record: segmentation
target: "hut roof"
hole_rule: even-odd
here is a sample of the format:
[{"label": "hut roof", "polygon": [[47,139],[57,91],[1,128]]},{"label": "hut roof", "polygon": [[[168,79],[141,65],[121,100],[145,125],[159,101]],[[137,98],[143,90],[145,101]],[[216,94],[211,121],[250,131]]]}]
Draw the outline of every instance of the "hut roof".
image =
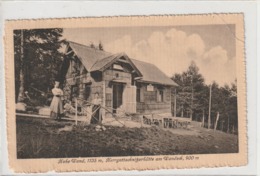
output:
[{"label": "hut roof", "polygon": [[89,72],[91,69],[91,68],[97,61],[112,55],[112,53],[107,52],[96,49],[80,44],[73,42],[69,42],[69,46],[70,46],[77,56],[81,61],[82,63],[86,68]]},{"label": "hut roof", "polygon": [[157,67],[154,65],[150,63],[145,62],[133,59],[131,59],[132,61],[140,71],[142,73],[143,77],[139,80],[137,80],[141,82],[145,82],[159,84],[174,86],[179,86],[171,79]]},{"label": "hut roof", "polygon": [[111,55],[102,59],[96,61],[96,63],[91,67],[91,71],[96,71],[100,70],[111,63],[117,58],[120,57],[121,54],[114,54],[112,55]]},{"label": "hut roof", "polygon": [[91,71],[102,71],[104,70],[113,63],[117,60],[121,58],[124,58],[132,67],[137,73],[140,76],[142,76],[142,74],[132,61],[125,53],[117,53],[119,54],[115,54],[107,57],[103,59],[99,60],[92,66]]},{"label": "hut roof", "polygon": [[137,81],[141,82],[145,82],[150,83],[167,85],[172,86],[179,86],[159,69],[159,68],[152,64],[137,60],[128,58],[128,56],[124,53],[113,54],[111,53],[92,48],[84,45],[73,42],[69,42],[69,44],[71,48],[75,53],[87,70],[91,72],[94,71],[101,71],[109,65],[113,63],[116,59],[122,57],[123,55],[126,59],[130,60],[130,64],[143,76]]}]

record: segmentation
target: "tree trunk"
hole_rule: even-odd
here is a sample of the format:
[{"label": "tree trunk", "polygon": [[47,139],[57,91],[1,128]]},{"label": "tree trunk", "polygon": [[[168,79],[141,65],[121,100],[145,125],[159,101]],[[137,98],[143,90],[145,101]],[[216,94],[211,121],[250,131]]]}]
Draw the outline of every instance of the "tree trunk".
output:
[{"label": "tree trunk", "polygon": [[215,123],[214,130],[218,129],[217,128],[219,117],[219,112],[217,112],[216,122]]},{"label": "tree trunk", "polygon": [[194,95],[193,86],[193,78],[191,78],[191,90],[192,88],[191,92],[192,90],[191,95],[191,106],[190,119],[192,122],[193,108],[193,97],[194,99],[193,95],[194,97],[193,93]]},{"label": "tree trunk", "polygon": [[177,106],[176,102],[177,104],[177,100],[176,87],[175,89],[174,102],[174,117],[178,116],[177,115],[176,109],[178,108],[176,108]]},{"label": "tree trunk", "polygon": [[182,118],[184,114],[183,110],[183,106],[182,104],[181,116]]},{"label": "tree trunk", "polygon": [[21,48],[20,63],[20,72],[19,74],[20,84],[18,96],[18,102],[22,102],[24,99],[24,89],[25,83],[24,68],[24,41],[23,30],[21,30]]},{"label": "tree trunk", "polygon": [[203,108],[203,114],[202,121],[202,125],[200,126],[204,127],[205,119],[205,113]]},{"label": "tree trunk", "polygon": [[227,133],[229,133],[229,117],[228,115],[228,120],[227,129]]},{"label": "tree trunk", "polygon": [[211,97],[212,91],[212,87],[210,84],[210,89],[209,102],[209,109],[208,122],[208,129],[210,129],[211,123]]},{"label": "tree trunk", "polygon": [[223,131],[223,127],[224,121],[222,121],[221,124],[221,131]]}]

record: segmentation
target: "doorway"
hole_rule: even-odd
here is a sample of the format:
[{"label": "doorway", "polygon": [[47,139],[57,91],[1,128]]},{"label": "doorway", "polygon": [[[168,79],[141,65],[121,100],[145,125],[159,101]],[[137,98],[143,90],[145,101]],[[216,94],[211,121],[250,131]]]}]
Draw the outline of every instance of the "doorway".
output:
[{"label": "doorway", "polygon": [[116,109],[120,107],[123,103],[123,95],[124,85],[119,83],[115,83],[114,85],[113,83],[113,113],[116,113]]}]

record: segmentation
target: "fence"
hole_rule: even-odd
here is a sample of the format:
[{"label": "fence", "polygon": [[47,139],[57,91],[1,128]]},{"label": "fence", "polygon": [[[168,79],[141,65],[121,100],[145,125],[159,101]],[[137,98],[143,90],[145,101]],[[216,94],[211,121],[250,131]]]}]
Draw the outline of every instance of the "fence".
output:
[{"label": "fence", "polygon": [[[80,105],[82,110],[85,110],[83,111],[90,115],[90,118],[94,118],[96,121],[100,122],[101,120],[101,116],[99,116],[99,119],[95,119],[97,118],[94,116],[96,113],[98,111],[102,109],[106,112],[111,114],[115,121],[117,121],[123,125],[124,126],[125,126],[124,123],[123,123],[116,118],[122,118],[122,116],[119,117],[117,113],[112,113],[114,112],[112,111],[116,109],[106,107],[101,105],[97,105],[100,106],[92,112],[91,113],[84,107],[82,102],[83,102],[89,105],[89,106],[94,105],[96,105],[90,102],[80,98],[76,98],[75,101],[75,123],[77,126],[78,122],[78,106]],[[125,112],[121,110],[117,109],[117,112],[120,111],[121,111],[120,115],[124,114],[125,118],[126,117],[130,115]]]},{"label": "fence", "polygon": [[[89,112],[83,105],[83,103],[85,103],[89,106],[96,105],[92,103],[80,98],[76,98],[75,101],[75,124],[78,125],[78,107],[79,105],[83,111],[88,112],[86,113],[90,115],[90,118],[94,118],[96,121],[101,122],[100,115],[98,120],[97,118],[96,120],[95,113],[100,110],[104,110],[106,113],[110,113],[114,120],[121,124],[122,126],[126,125],[121,121],[118,119],[122,119],[126,120],[129,119],[133,119],[135,118],[133,114],[130,114],[121,109],[116,109],[117,114],[113,112],[114,108],[106,107],[101,105],[96,109],[92,112]],[[173,117],[167,117],[157,114],[154,114],[150,115],[140,115],[140,121],[139,119],[140,126],[147,125],[156,125],[163,128],[187,128],[187,127],[190,123],[190,119],[186,119]]]}]

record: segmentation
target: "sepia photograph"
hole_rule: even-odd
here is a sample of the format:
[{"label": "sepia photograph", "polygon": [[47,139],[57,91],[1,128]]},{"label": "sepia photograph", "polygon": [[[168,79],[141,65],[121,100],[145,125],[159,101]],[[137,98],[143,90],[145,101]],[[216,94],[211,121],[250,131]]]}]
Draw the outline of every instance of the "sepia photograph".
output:
[{"label": "sepia photograph", "polygon": [[224,15],[220,14],[207,15],[128,17],[123,17],[41,20],[12,21],[7,24],[7,67],[10,74],[7,78],[7,90],[10,94],[7,100],[8,132],[11,159],[10,163],[20,171],[42,169],[41,171],[69,171],[77,171],[131,169],[151,169],[222,166],[229,165],[238,166],[246,163],[246,129],[244,57],[243,14]]},{"label": "sepia photograph", "polygon": [[235,25],[204,25],[200,26],[172,26],[101,28],[67,28],[14,30],[15,85],[17,152],[17,158],[53,158],[76,157],[125,156],[196,154],[219,153],[238,153],[238,140],[237,91],[236,79]]}]

